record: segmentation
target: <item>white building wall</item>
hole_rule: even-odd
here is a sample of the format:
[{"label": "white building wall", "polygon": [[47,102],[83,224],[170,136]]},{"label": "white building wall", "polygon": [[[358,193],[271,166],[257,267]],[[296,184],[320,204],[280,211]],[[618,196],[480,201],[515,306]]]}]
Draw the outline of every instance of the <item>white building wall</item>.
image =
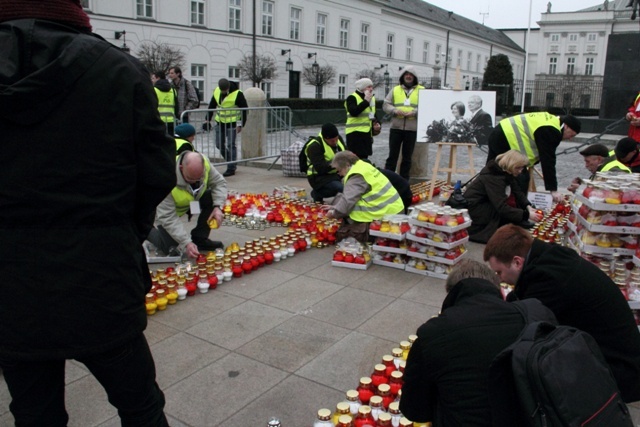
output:
[{"label": "white building wall", "polygon": [[[272,97],[288,97],[289,75],[284,69],[288,54],[280,55],[282,49],[289,49],[294,71],[299,71],[317,61],[320,66],[331,65],[337,69],[334,83],[324,88],[323,97],[338,98],[338,75],[348,75],[346,95],[354,90],[353,84],[359,71],[387,65],[391,86],[396,85],[399,68],[412,64],[421,78],[431,78],[436,60],[436,46],[441,45],[442,52],[446,52],[447,27],[403,12],[385,8],[383,2],[373,0],[327,1],[314,0],[273,1],[273,36],[261,36],[262,0],[256,0],[256,53],[273,57],[278,67],[278,75],[272,83]],[[94,31],[117,46],[121,46],[125,39],[115,40],[114,31],[126,31],[126,43],[134,57],[141,43],[151,41],[170,44],[180,49],[185,55],[184,76],[191,79],[191,64],[205,65],[204,100],[208,100],[220,77],[228,77],[229,67],[237,64],[244,54],[252,54],[252,0],[241,0],[241,32],[229,31],[229,0],[205,0],[205,26],[191,25],[190,0],[159,1],[151,0],[153,11],[151,19],[137,17],[136,0],[86,0]],[[493,45],[477,36],[451,31],[449,41],[453,56],[447,70],[447,84],[454,85],[458,48],[463,50],[461,73],[470,80],[474,77],[481,79],[489,54],[503,53],[509,56],[515,68],[525,60],[522,52],[503,46]],[[302,12],[300,22],[300,40],[291,40],[289,33],[291,7],[299,8]],[[326,44],[316,45],[316,21],[319,13],[327,15]],[[369,48],[367,52],[360,51],[360,31],[362,22],[369,24]],[[350,22],[347,48],[340,48],[340,23],[343,18]],[[305,84],[301,77],[300,96],[310,98],[315,96],[315,87]],[[387,33],[395,34],[393,58],[386,57]],[[407,38],[413,39],[411,61],[406,60]],[[429,57],[423,62],[423,42],[429,42]],[[482,55],[480,70],[476,72],[476,54]],[[467,52],[472,52],[471,70],[467,65]],[[251,82],[241,82],[241,89],[249,87]],[[315,57],[308,59],[308,53],[318,53]],[[442,68],[440,78],[445,74]]]}]

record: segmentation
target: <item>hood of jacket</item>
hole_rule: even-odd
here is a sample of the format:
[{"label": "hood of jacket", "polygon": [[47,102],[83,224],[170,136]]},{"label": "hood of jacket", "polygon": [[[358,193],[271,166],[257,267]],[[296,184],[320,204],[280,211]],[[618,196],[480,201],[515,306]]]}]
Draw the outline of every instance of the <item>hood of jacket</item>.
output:
[{"label": "hood of jacket", "polygon": [[399,83],[400,85],[404,85],[403,76],[407,73],[411,73],[414,77],[414,86],[419,84],[418,82],[418,78],[417,73],[414,66],[407,66],[401,70],[399,78]]},{"label": "hood of jacket", "polygon": [[172,88],[171,83],[166,79],[160,79],[155,82],[154,87],[161,91],[162,92],[168,92],[173,89]]},{"label": "hood of jacket", "polygon": [[494,296],[502,300],[502,295],[498,287],[492,283],[484,279],[476,278],[470,278],[459,281],[446,296],[443,302],[441,311],[444,312],[446,309],[458,304],[462,301],[468,298],[474,297],[478,295],[483,295]]},{"label": "hood of jacket", "polygon": [[[0,45],[2,49],[0,65],[0,118],[22,125],[28,125],[38,123],[45,119],[51,111],[58,107],[78,79],[83,76],[102,55],[108,50],[110,45],[102,42],[100,37],[92,34],[83,33],[71,27],[55,22],[32,19],[21,19],[0,23]],[[43,42],[36,44],[31,40],[38,40]]]}]

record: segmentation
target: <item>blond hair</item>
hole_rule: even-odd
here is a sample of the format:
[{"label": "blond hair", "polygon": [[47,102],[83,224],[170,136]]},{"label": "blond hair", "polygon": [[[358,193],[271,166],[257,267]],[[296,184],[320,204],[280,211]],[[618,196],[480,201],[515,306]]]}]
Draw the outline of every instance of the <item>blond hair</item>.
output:
[{"label": "blond hair", "polygon": [[510,150],[497,156],[495,160],[499,167],[503,170],[513,175],[515,174],[515,169],[519,167],[525,167],[529,165],[529,161],[527,157],[518,151],[516,150]]}]

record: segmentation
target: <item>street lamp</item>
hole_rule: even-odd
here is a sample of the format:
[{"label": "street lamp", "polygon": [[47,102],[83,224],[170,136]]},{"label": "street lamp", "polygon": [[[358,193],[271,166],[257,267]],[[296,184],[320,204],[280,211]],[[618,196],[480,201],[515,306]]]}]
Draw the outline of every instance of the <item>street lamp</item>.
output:
[{"label": "street lamp", "polygon": [[290,57],[291,49],[281,49],[281,56],[282,56],[288,53],[288,58],[285,64],[285,67],[286,71],[292,71],[293,69],[293,63]]},{"label": "street lamp", "polygon": [[123,39],[123,43],[119,50],[121,50],[127,53],[131,52],[130,51],[130,49],[126,44],[126,31],[124,30],[122,31],[115,31],[115,39],[118,40],[122,37]]},{"label": "street lamp", "polygon": [[377,69],[382,69],[384,66],[385,70],[385,71],[383,75],[385,87],[385,95],[388,93],[389,89],[390,79],[390,75],[388,71],[388,64],[381,64],[379,68],[378,66]]},{"label": "street lamp", "polygon": [[314,62],[312,65],[312,71],[315,73],[317,73],[319,69],[319,65],[316,60],[317,56],[317,52],[313,52],[315,53],[308,53],[308,54],[307,58],[309,59],[313,57],[314,57]]}]

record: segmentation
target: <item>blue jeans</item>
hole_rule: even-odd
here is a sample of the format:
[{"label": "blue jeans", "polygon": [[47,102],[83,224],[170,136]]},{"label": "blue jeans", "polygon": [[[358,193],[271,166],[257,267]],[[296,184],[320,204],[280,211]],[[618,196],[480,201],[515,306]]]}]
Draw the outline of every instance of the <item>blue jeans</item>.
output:
[{"label": "blue jeans", "polygon": [[[226,162],[234,162],[237,160],[236,137],[236,128],[219,124],[215,126],[216,147],[218,147],[222,156]],[[236,163],[231,163],[227,165],[227,171],[235,171],[237,167]]]},{"label": "blue jeans", "polygon": [[[169,427],[163,411],[165,402],[164,395],[155,381],[156,373],[153,359],[146,338],[141,334],[121,347],[99,354],[76,359],[84,364],[105,389],[110,403],[117,408],[123,426],[134,427]],[[66,427],[69,418],[65,408],[65,360],[35,361],[17,361],[0,359],[0,364],[12,399],[10,409],[15,419],[15,425],[22,427]]]}]

